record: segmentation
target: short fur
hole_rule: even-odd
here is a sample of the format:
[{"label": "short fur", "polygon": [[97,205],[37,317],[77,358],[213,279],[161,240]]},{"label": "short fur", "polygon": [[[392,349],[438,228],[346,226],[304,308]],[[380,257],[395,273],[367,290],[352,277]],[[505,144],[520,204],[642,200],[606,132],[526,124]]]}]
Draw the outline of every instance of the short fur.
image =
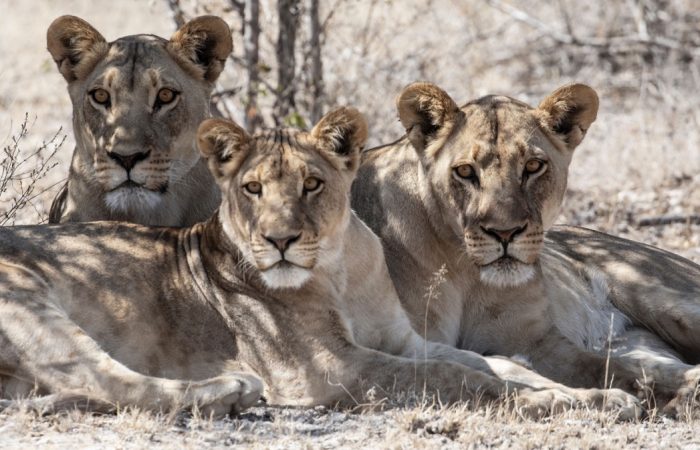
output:
[{"label": "short fur", "polygon": [[[525,355],[538,372],[566,385],[592,387],[612,383],[635,393],[642,384],[652,386],[660,403],[672,398],[671,407],[691,398],[700,377],[700,333],[700,267],[687,260],[648,246],[575,227],[555,227],[544,237],[557,215],[566,189],[568,164],[576,147],[597,115],[598,97],[592,89],[583,85],[566,85],[553,93],[534,108],[504,96],[486,96],[459,108],[443,90],[427,82],[408,85],[397,101],[399,115],[407,135],[395,143],[367,151],[353,189],[353,209],[381,237],[392,279],[416,329],[427,328],[427,338],[484,354]],[[447,273],[430,304],[426,304],[424,295],[434,275],[444,266]],[[606,367],[607,338],[612,330],[611,363]],[[469,164],[474,176],[461,179],[457,168],[470,175]],[[526,167],[538,168],[538,161],[544,164],[537,172],[528,174]]]},{"label": "short fur", "polygon": [[268,401],[279,404],[311,405],[358,404],[367,390],[376,387],[375,400],[395,390],[424,390],[447,402],[478,397],[488,401],[518,390],[517,404],[528,414],[539,415],[578,403],[618,409],[626,417],[634,417],[638,411],[635,399],[619,390],[573,390],[533,375],[520,365],[502,358],[486,359],[474,353],[423,340],[414,332],[393,288],[377,237],[349,209],[349,193],[367,132],[366,122],[355,109],[343,108],[327,114],[310,133],[287,130],[270,131],[251,137],[234,123],[210,119],[200,126],[198,142],[224,195],[220,209],[210,220],[187,229],[155,228],[112,222],[0,229],[0,367],[5,395],[28,393],[33,386],[50,395],[39,404],[56,408],[56,400],[83,398],[99,400],[95,404],[132,405],[153,409],[200,404],[220,414],[232,403],[237,410],[251,403],[259,391],[253,379],[229,371],[254,372],[263,379]]},{"label": "short fur", "polygon": [[[231,33],[225,22],[217,17],[205,16],[194,19],[177,31],[169,41],[152,35],[127,36],[109,43],[88,22],[73,16],[61,16],[53,22],[47,32],[47,47],[67,83],[73,107],[73,123],[76,145],[67,182],[54,200],[50,213],[50,223],[102,220],[121,220],[150,225],[185,226],[208,218],[219,204],[220,194],[212,177],[194,145],[197,125],[209,115],[209,95],[232,49]],[[100,105],[90,95],[97,89],[105,89],[110,95],[109,105]],[[176,92],[175,100],[167,104],[158,104],[158,92],[165,88]],[[120,163],[119,158],[136,158],[132,168]]]}]

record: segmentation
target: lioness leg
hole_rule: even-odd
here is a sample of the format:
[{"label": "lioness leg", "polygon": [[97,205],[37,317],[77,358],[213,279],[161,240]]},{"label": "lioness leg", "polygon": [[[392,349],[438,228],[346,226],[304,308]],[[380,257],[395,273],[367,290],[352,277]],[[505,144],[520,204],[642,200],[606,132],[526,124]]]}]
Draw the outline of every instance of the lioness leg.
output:
[{"label": "lioness leg", "polygon": [[681,358],[662,338],[647,330],[636,327],[628,330],[622,335],[613,340],[611,347],[611,353],[614,358],[637,371],[640,377],[652,390],[657,404],[666,405],[665,410],[670,413],[677,413],[679,408],[699,400],[700,388],[700,366],[695,366],[685,363]]},{"label": "lioness leg", "polygon": [[541,374],[567,386],[589,388],[593,387],[602,388],[614,386],[629,392],[638,393],[640,386],[637,381],[642,381],[639,371],[635,370],[623,361],[613,357],[609,358],[605,352],[594,352],[579,347],[562,335],[554,326],[545,335],[526,355],[531,361],[533,368]]},{"label": "lioness leg", "polygon": [[535,370],[569,386],[589,387],[594,386],[600,387],[615,386],[642,396],[652,391],[657,404],[665,404],[669,399],[673,399],[673,403],[682,403],[690,400],[689,396],[696,395],[700,378],[700,370],[696,367],[683,363],[676,353],[659,337],[644,329],[634,327],[613,339],[608,348],[594,351],[579,348],[554,330],[536,346],[537,350],[530,354]]},{"label": "lioness leg", "polygon": [[510,359],[503,357],[485,357],[472,351],[462,350],[440,343],[425,341],[416,332],[414,340],[415,345],[412,351],[417,358],[421,353],[424,358],[455,362],[497,377],[502,380],[535,390],[547,390],[553,393],[558,392],[562,398],[569,397],[572,405],[577,402],[587,406],[616,411],[622,419],[630,419],[638,417],[641,411],[639,401],[633,396],[619,389],[572,388],[556,382],[539,374],[532,370]]},{"label": "lioness leg", "polygon": [[[34,384],[53,395],[35,402],[42,409],[51,409],[71,402],[79,406],[84,403],[89,406],[89,400],[93,399],[93,405],[135,406],[149,410],[165,410],[190,407],[196,405],[202,407],[206,413],[221,415],[244,408],[256,401],[260,394],[261,384],[255,377],[235,373],[205,380],[192,382],[151,377],[136,373],[112,358],[89,336],[57,307],[33,299],[39,296],[34,292],[17,291],[1,290],[2,312],[0,319],[0,366],[13,377]],[[41,297],[48,298],[45,291]]]},{"label": "lioness leg", "polygon": [[616,290],[613,301],[617,307],[637,324],[651,330],[678,351],[687,362],[693,364],[700,364],[700,307],[700,269],[696,269],[693,274],[682,272],[685,276],[693,277],[698,286],[687,286],[686,290],[675,289],[673,284],[652,285],[651,281],[648,285],[628,287],[620,292]]},{"label": "lioness leg", "polygon": [[546,389],[536,390],[516,382],[507,382],[482,371],[449,361],[440,361],[432,359],[417,359],[400,357],[369,349],[356,348],[352,355],[347,357],[344,368],[344,392],[350,393],[355,400],[361,399],[366,391],[373,387],[385,392],[390,393],[396,390],[412,390],[434,396],[441,402],[450,403],[461,401],[470,401],[474,402],[503,400],[513,394],[516,409],[533,418],[567,409],[575,402],[574,398],[557,389]]},{"label": "lioness leg", "polygon": [[[555,264],[570,264],[570,268],[577,271],[603,275],[604,282],[610,287],[609,299],[616,307],[637,325],[649,329],[671,345],[689,364],[700,364],[700,309],[700,265],[674,254],[657,248],[587,229],[575,227],[558,226],[547,233],[546,253],[556,248]],[[605,251],[591,251],[597,247]]]}]

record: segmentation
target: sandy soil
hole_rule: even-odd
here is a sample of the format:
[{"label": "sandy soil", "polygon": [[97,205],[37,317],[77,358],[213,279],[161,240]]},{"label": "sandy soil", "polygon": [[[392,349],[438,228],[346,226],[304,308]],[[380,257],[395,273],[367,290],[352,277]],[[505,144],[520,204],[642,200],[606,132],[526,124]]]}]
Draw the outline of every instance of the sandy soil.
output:
[{"label": "sandy soil", "polygon": [[601,449],[642,448],[699,449],[698,423],[665,419],[631,423],[616,423],[609,415],[583,411],[575,411],[537,422],[525,420],[505,411],[470,411],[463,407],[444,408],[410,407],[358,414],[321,408],[305,409],[270,407],[255,407],[237,418],[215,421],[183,415],[165,417],[131,411],[112,416],[94,416],[75,413],[39,419],[29,414],[0,415],[0,443],[4,449],[35,447],[51,449],[74,447],[89,449],[118,448],[186,449],[239,447],[284,449],[309,448],[432,448],[461,449],[467,448],[528,449],[596,448]]}]

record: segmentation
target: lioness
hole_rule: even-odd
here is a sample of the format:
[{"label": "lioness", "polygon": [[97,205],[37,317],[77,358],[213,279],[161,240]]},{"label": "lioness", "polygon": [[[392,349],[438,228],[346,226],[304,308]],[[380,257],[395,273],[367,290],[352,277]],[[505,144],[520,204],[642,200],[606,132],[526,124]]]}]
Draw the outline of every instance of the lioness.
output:
[{"label": "lioness", "polygon": [[[562,87],[543,100],[537,108],[504,96],[486,96],[460,107],[441,89],[427,82],[408,85],[397,100],[398,114],[407,134],[395,143],[367,151],[353,189],[353,208],[381,238],[392,279],[416,329],[426,328],[428,339],[487,354],[525,355],[538,372],[566,385],[592,387],[613,384],[634,392],[640,386],[636,380],[652,387],[659,401],[673,397],[688,401],[700,381],[700,337],[700,266],[658,249],[581,228],[556,227],[545,236],[557,216],[565,192],[568,166],[574,150],[581,142],[597,115],[598,97],[589,86],[575,84]],[[441,270],[447,274],[428,304],[424,294],[434,275]],[[607,350],[612,358],[606,365]]]},{"label": "lioness", "polygon": [[220,203],[220,192],[195,146],[195,133],[200,122],[209,115],[210,93],[232,49],[231,33],[225,22],[217,17],[205,16],[194,19],[178,30],[169,41],[152,35],[127,36],[108,43],[99,32],[82,19],[72,16],[61,16],[52,23],[47,32],[47,47],[67,83],[73,107],[73,127],[76,143],[67,182],[54,200],[50,213],[49,223],[103,220],[121,220],[149,225],[186,226],[208,218]]},{"label": "lioness", "polygon": [[[425,342],[413,331],[390,280],[378,238],[349,209],[349,191],[367,135],[366,122],[355,109],[343,108],[327,114],[310,133],[287,130],[267,132],[251,137],[231,121],[206,120],[199,129],[199,144],[223,193],[222,205],[211,219],[187,229],[149,228],[132,224],[107,222],[0,229],[0,371],[6,378],[5,395],[24,394],[35,385],[54,396],[38,400],[43,407],[83,398],[97,398],[99,405],[133,405],[153,409],[198,404],[221,415],[232,402],[238,410],[254,401],[260,389],[252,379],[226,373],[234,371],[256,372],[264,381],[267,399],[273,403],[308,405],[361,402],[364,390],[377,386],[377,394],[416,387],[449,402],[481,396],[488,401],[518,390],[517,402],[528,413],[537,415],[581,402],[619,409],[624,417],[634,417],[638,409],[634,398],[618,390],[576,390],[557,385],[506,359],[490,359],[445,345]],[[523,377],[533,381],[529,386],[516,382]]]}]

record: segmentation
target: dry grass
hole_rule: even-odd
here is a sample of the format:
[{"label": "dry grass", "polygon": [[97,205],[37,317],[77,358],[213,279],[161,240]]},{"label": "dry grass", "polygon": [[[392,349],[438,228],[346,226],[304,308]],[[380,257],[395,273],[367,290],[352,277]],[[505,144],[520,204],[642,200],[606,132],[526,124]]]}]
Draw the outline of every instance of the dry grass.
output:
[{"label": "dry grass", "polygon": [[334,448],[338,447],[391,448],[469,448],[477,447],[520,448],[698,448],[700,443],[696,433],[699,422],[658,418],[641,422],[616,422],[614,415],[593,411],[573,410],[551,418],[535,421],[523,419],[505,407],[485,407],[476,411],[464,405],[446,407],[419,405],[356,413],[319,407],[311,409],[272,407],[255,407],[236,418],[215,421],[185,414],[166,416],[128,410],[113,416],[95,416],[76,412],[44,417],[29,413],[0,414],[0,435],[3,448],[25,448],[29,447],[56,448],[74,447],[89,448],[219,448],[234,446],[250,448]]}]

